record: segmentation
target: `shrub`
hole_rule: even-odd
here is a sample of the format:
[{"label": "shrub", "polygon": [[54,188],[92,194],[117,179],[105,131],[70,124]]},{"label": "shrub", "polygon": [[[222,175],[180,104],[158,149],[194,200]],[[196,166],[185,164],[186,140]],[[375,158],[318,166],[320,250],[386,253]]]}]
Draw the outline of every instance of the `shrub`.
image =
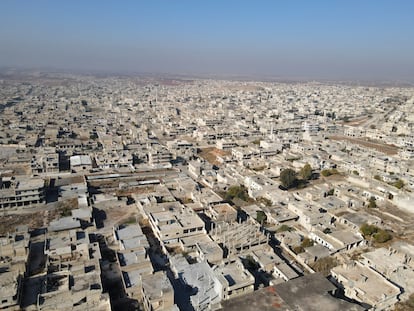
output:
[{"label": "shrub", "polygon": [[280,226],[276,231],[278,233],[287,231],[290,232],[295,230],[295,229],[287,225],[284,224]]},{"label": "shrub", "polygon": [[303,253],[305,251],[303,247],[301,246],[296,246],[292,249],[294,253],[295,251],[295,254]]},{"label": "shrub", "polygon": [[327,276],[330,274],[330,270],[335,267],[339,264],[338,260],[334,257],[328,256],[330,257],[321,258],[312,264],[311,263],[311,268],[315,270],[317,272],[319,272],[326,276]]},{"label": "shrub", "polygon": [[377,233],[373,234],[374,241],[378,243],[384,243],[392,239],[392,236],[388,231],[380,229]]},{"label": "shrub", "polygon": [[398,180],[390,184],[393,186],[397,188],[398,189],[402,189],[404,186],[404,182],[400,179],[398,179]]},{"label": "shrub", "polygon": [[325,228],[323,231],[323,233],[327,234],[332,233],[331,229],[329,228]]},{"label": "shrub", "polygon": [[257,197],[257,202],[259,203],[263,203],[265,206],[270,207],[272,206],[272,201],[268,199],[263,197],[259,197],[258,199]]},{"label": "shrub", "polygon": [[381,176],[377,175],[376,174],[373,178],[379,181],[383,181],[382,180]]},{"label": "shrub", "polygon": [[338,174],[340,173],[336,170],[338,169],[325,169],[321,171],[321,175],[325,177],[326,177],[333,175]]}]

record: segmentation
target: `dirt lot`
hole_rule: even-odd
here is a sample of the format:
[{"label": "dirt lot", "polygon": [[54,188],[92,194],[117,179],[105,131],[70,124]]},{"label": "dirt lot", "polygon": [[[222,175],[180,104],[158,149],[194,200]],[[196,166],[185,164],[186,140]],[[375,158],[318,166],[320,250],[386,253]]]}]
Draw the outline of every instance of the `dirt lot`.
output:
[{"label": "dirt lot", "polygon": [[22,225],[27,225],[31,228],[36,228],[43,227],[43,221],[46,216],[46,212],[37,212],[33,213],[20,215],[12,215],[0,216],[0,236],[13,231],[19,226]]},{"label": "dirt lot", "polygon": [[211,147],[207,148],[201,149],[201,152],[199,154],[199,156],[203,158],[211,164],[216,165],[220,165],[220,164],[217,159],[217,155],[218,156],[230,155],[230,152],[218,149],[213,147]]},{"label": "dirt lot", "polygon": [[365,117],[359,118],[350,120],[349,122],[342,122],[343,125],[356,126],[354,127],[359,126],[363,124],[370,119],[371,119],[371,118],[367,116]]},{"label": "dirt lot", "polygon": [[380,142],[365,139],[361,138],[355,138],[343,136],[331,136],[330,139],[340,141],[346,141],[359,145],[369,148],[374,149],[387,155],[394,155],[398,153],[398,147]]}]

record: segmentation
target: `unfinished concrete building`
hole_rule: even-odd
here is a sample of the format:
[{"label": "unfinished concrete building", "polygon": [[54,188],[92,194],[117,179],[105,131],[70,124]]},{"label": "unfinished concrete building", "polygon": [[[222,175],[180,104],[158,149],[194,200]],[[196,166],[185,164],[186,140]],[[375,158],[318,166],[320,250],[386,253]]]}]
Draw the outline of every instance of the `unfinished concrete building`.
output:
[{"label": "unfinished concrete building", "polygon": [[354,299],[364,304],[368,308],[375,308],[375,310],[386,310],[396,303],[401,292],[400,288],[395,285],[384,278],[381,274],[357,261],[353,261],[352,263],[339,266],[331,269],[331,274],[337,282],[338,286],[343,288],[347,297]]},{"label": "unfinished concrete building", "polygon": [[242,223],[228,223],[224,222],[216,224],[209,233],[213,240],[222,246],[225,251],[224,257],[232,257],[249,253],[255,249],[259,249],[267,245],[269,240],[269,236],[260,231],[260,227],[256,224],[252,222],[247,221]]},{"label": "unfinished concrete building", "polygon": [[179,311],[178,307],[174,303],[174,290],[165,272],[160,271],[153,274],[147,275],[142,278],[142,292],[144,307],[144,311]]},{"label": "unfinished concrete building", "polygon": [[13,177],[0,177],[0,208],[9,208],[14,207],[27,206],[32,204],[36,204],[44,202],[44,180],[39,178]]}]

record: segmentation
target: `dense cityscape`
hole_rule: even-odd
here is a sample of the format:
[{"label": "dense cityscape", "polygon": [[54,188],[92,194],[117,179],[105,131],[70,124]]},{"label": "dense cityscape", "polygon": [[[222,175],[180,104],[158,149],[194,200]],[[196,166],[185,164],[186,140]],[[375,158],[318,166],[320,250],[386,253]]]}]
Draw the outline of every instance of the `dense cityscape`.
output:
[{"label": "dense cityscape", "polygon": [[177,77],[88,75],[8,70],[1,73],[0,86],[0,309],[13,310],[373,310],[410,310],[414,303],[414,129],[414,88],[405,86],[371,86],[320,82],[265,82]]}]

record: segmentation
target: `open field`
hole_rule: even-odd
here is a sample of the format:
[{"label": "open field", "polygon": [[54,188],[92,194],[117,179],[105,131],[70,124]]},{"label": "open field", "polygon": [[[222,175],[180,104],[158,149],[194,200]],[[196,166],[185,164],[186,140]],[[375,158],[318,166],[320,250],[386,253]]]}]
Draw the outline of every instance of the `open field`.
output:
[{"label": "open field", "polygon": [[330,136],[329,138],[333,140],[342,141],[346,141],[369,148],[374,149],[387,155],[394,155],[398,153],[398,147],[397,147],[393,145],[389,145],[382,142],[379,142],[365,139],[361,138],[356,138],[344,136]]}]

